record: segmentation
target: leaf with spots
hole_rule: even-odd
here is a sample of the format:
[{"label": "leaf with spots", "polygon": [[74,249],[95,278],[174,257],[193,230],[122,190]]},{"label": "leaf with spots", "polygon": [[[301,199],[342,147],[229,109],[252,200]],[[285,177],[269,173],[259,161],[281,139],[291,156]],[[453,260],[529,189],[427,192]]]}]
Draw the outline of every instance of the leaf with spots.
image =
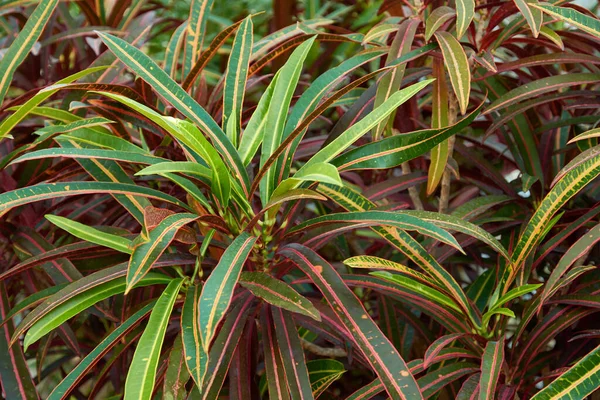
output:
[{"label": "leaf with spots", "polygon": [[319,289],[336,315],[342,321],[373,368],[383,383],[388,394],[393,399],[421,399],[422,396],[415,380],[404,361],[398,352],[367,313],[360,301],[330,264],[310,249],[297,244],[286,245],[279,253],[289,259],[300,268]]}]

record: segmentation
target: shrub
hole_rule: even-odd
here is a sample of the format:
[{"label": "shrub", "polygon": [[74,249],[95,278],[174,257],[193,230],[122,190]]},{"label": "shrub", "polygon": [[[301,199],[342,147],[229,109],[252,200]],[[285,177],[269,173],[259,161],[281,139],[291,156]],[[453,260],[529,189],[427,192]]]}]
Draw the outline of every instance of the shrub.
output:
[{"label": "shrub", "polygon": [[[193,0],[190,7],[145,2],[62,2],[43,0],[35,4],[16,2],[3,5],[4,27],[20,33],[4,39],[5,52],[0,64],[0,177],[1,293],[0,378],[5,398],[245,399],[376,398],[582,399],[600,386],[598,271],[600,231],[600,148],[597,143],[600,23],[596,5],[588,9],[562,1],[425,3],[282,1],[266,13],[224,19],[266,5]],[[293,15],[284,9],[295,11],[300,21],[269,34],[268,20],[279,26]]]}]

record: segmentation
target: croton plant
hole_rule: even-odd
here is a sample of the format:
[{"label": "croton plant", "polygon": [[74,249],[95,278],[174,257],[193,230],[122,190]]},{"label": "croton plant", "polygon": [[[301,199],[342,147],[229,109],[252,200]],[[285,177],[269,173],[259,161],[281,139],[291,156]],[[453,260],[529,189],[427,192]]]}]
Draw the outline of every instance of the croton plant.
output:
[{"label": "croton plant", "polygon": [[238,1],[193,0],[189,3],[138,0],[16,1],[0,3],[1,48],[0,77],[0,380],[4,399],[427,399],[584,399],[600,386],[600,271],[596,268],[600,258],[600,23],[597,3],[573,3],[568,0],[486,0]]}]

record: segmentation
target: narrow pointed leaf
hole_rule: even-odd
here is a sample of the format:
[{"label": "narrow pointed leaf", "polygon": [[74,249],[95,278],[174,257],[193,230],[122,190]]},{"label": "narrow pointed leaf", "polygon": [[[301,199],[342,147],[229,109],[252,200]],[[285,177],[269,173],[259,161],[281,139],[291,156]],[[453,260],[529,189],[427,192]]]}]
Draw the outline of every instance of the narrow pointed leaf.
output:
[{"label": "narrow pointed leaf", "polygon": [[589,183],[600,175],[600,153],[595,153],[575,167],[571,168],[554,186],[542,201],[538,208],[523,231],[512,255],[513,269],[508,280],[510,283],[514,278],[526,259],[545,235],[545,229],[550,223],[557,212],[568,200],[574,196]]},{"label": "narrow pointed leaf", "polygon": [[195,62],[197,61],[202,50],[205,34],[206,26],[208,19],[214,0],[192,0],[190,7],[190,14],[187,25],[185,45],[185,55],[183,67],[183,76],[187,76]]},{"label": "narrow pointed leaf", "polygon": [[[41,35],[44,28],[51,16],[58,3],[58,0],[41,0],[33,12],[28,18],[24,26],[3,56],[0,62],[0,104],[2,104],[11,83],[15,71],[27,56]],[[5,136],[0,132],[0,140]]]},{"label": "narrow pointed leaf", "polygon": [[117,235],[102,231],[63,217],[52,215],[46,215],[45,218],[58,227],[81,239],[113,249],[130,255],[132,251],[131,244],[131,240]]},{"label": "narrow pointed leaf", "polygon": [[383,383],[389,395],[394,399],[418,399],[422,398],[420,391],[413,376],[409,371],[403,359],[367,313],[362,304],[330,264],[308,248],[296,244],[292,244],[283,248],[280,253],[295,263],[317,286],[327,300],[332,309],[347,327],[371,365]]},{"label": "narrow pointed leaf", "polygon": [[471,87],[471,74],[467,58],[464,49],[458,40],[448,32],[436,32],[435,35],[440,46],[453,89],[459,103],[461,114],[465,114],[468,106]]},{"label": "narrow pointed leaf", "polygon": [[[361,120],[355,124],[314,155],[299,171],[299,172],[314,164],[321,162],[329,162],[350,146],[372,128],[385,118],[397,108],[430,83],[433,80],[426,80],[410,86],[392,94],[387,100]],[[334,163],[334,165],[339,165],[339,163]]]},{"label": "narrow pointed leaf", "polygon": [[551,16],[564,21],[578,28],[599,38],[600,38],[600,21],[582,13],[572,8],[560,7],[547,4],[536,4],[531,6],[540,9]]},{"label": "narrow pointed leaf", "polygon": [[209,355],[209,362],[207,368],[207,373],[201,393],[202,400],[217,400],[224,382],[236,349],[244,331],[250,313],[253,309],[252,304],[252,296],[241,297],[239,302],[226,317],[223,323],[223,326],[215,339]]},{"label": "narrow pointed leaf", "polygon": [[465,334],[459,333],[455,333],[453,334],[445,335],[435,340],[426,350],[423,362],[423,368],[428,368],[437,355],[447,346],[453,342],[465,336]]},{"label": "narrow pointed leaf", "polygon": [[269,397],[284,400],[289,400],[290,396],[288,390],[283,363],[281,358],[280,349],[277,342],[273,320],[269,307],[263,307],[261,314],[260,326],[261,328],[264,346],[264,358]]},{"label": "narrow pointed leaf", "polygon": [[497,383],[500,375],[502,364],[504,361],[504,337],[500,341],[488,341],[485,348],[481,364],[481,374],[479,383],[480,389],[479,396],[479,400],[484,400],[496,397],[495,396]]},{"label": "narrow pointed leaf", "polygon": [[291,314],[279,308],[271,308],[277,341],[281,356],[286,377],[292,400],[309,400],[314,399],[304,355],[304,351],[299,338],[297,329]]},{"label": "narrow pointed leaf", "polygon": [[244,264],[250,253],[257,238],[251,236],[247,233],[243,232],[228,246],[223,255],[209,277],[204,284],[199,304],[200,322],[201,330],[200,330],[202,345],[206,351],[209,347],[212,339],[219,323],[229,307],[233,294],[234,288],[237,283]]},{"label": "narrow pointed leaf", "polygon": [[411,277],[423,283],[428,284],[434,287],[438,286],[437,282],[425,275],[413,269],[401,264],[385,259],[373,256],[356,256],[344,260],[344,264],[353,268],[378,269],[395,271]]},{"label": "narrow pointed leaf", "polygon": [[456,0],[456,36],[459,40],[467,30],[473,18],[475,11],[475,0]]},{"label": "narrow pointed leaf", "polygon": [[221,155],[233,173],[242,178],[245,188],[248,179],[246,171],[234,146],[221,129],[207,112],[184,90],[161,69],[145,54],[135,47],[123,40],[105,33],[99,33],[99,35],[110,50],[114,52],[121,61],[139,75],[180,112],[193,121],[211,140],[213,145]]},{"label": "narrow pointed leaf", "polygon": [[127,280],[127,288],[125,292],[127,294],[136,284],[150,269],[154,263],[164,252],[167,249],[177,233],[183,226],[199,218],[199,216],[191,213],[181,213],[168,216],[158,224],[155,228],[150,231],[148,240],[135,247],[131,255],[128,267]]},{"label": "narrow pointed leaf", "polygon": [[202,387],[208,361],[208,353],[205,351],[201,341],[199,321],[199,304],[201,289],[199,285],[189,286],[183,307],[181,319],[181,325],[182,339],[185,356],[186,365],[189,372],[197,387]]},{"label": "narrow pointed leaf", "polygon": [[430,14],[427,19],[425,25],[425,39],[429,41],[438,28],[456,15],[455,10],[449,7],[445,6],[441,6],[435,8]]},{"label": "narrow pointed leaf", "polygon": [[[386,60],[386,66],[388,66],[394,61],[410,51],[419,22],[414,19],[407,19],[398,26],[398,30],[390,47],[390,50]],[[377,86],[377,90],[373,107],[376,108],[383,104],[391,95],[400,89],[406,66],[406,64],[400,64],[382,76],[379,81]],[[381,120],[374,128],[372,134],[374,139],[380,138],[387,124],[389,116]]]},{"label": "narrow pointed leaf", "polygon": [[26,204],[44,200],[77,195],[106,193],[113,194],[137,195],[152,198],[181,206],[183,208],[187,210],[188,206],[171,196],[156,190],[137,185],[107,182],[68,182],[64,183],[58,183],[40,184],[18,189],[0,194],[0,217],[13,208]]},{"label": "narrow pointed leaf", "polygon": [[223,111],[222,124],[223,128],[229,127],[228,123],[229,119],[233,119],[231,132],[228,128],[226,134],[235,146],[238,142],[238,137],[241,125],[241,117],[248,71],[248,65],[251,53],[253,41],[253,24],[250,16],[245,18],[239,28],[234,40],[233,45],[228,63],[223,92]]},{"label": "narrow pointed leaf", "polygon": [[404,230],[415,231],[427,236],[433,237],[458,249],[461,250],[454,237],[444,230],[437,227],[433,224],[415,216],[395,212],[379,211],[363,211],[361,212],[353,212],[335,213],[314,218],[297,225],[288,231],[290,235],[295,233],[313,229],[333,224],[342,224],[346,225],[351,229],[368,226],[384,226],[393,227]]},{"label": "narrow pointed leaf", "polygon": [[584,399],[598,388],[600,380],[600,345],[585,356],[566,372],[532,397],[532,400]]},{"label": "narrow pointed leaf", "polygon": [[[301,69],[310,49],[314,42],[315,36],[303,43],[295,49],[284,66],[277,72],[277,76],[267,115],[261,151],[260,165],[261,169],[265,163],[281,143],[289,108],[293,94],[300,76]],[[263,205],[267,203],[271,195],[277,184],[275,170],[270,168],[261,181],[260,188],[261,201]]]},{"label": "narrow pointed leaf", "polygon": [[514,2],[517,7],[526,20],[532,32],[533,36],[537,38],[540,32],[541,27],[543,20],[543,14],[539,8],[535,7],[538,3],[537,0],[514,0]]},{"label": "narrow pointed leaf", "polygon": [[572,73],[564,75],[557,75],[544,78],[522,85],[504,94],[494,101],[491,105],[486,108],[485,114],[507,107],[521,101],[537,96],[557,90],[564,87],[575,86],[599,82],[600,78],[600,74],[586,73]]},{"label": "narrow pointed leaf", "polygon": [[[35,321],[25,335],[24,344],[25,349],[45,335],[62,324],[72,317],[92,306],[100,301],[116,294],[123,293],[125,289],[125,280],[122,278],[118,278],[105,283],[95,285],[89,289],[67,300],[55,301],[58,294],[78,283],[77,281],[70,285],[47,300],[38,307],[45,310],[43,316]],[[165,275],[157,273],[150,273],[143,279],[138,282],[138,286],[144,286],[167,283],[168,279]]]},{"label": "narrow pointed leaf", "polygon": [[183,283],[183,279],[173,279],[168,285],[159,298],[154,306],[145,330],[140,339],[137,346],[126,378],[124,400],[147,400],[151,399],[153,390],[155,383],[156,371],[163,342],[167,327],[169,323],[171,313],[181,287]]},{"label": "narrow pointed leaf", "polygon": [[243,272],[240,278],[240,285],[252,292],[255,296],[260,298],[268,303],[292,312],[303,314],[318,321],[321,320],[320,314],[310,301],[298,293],[290,286],[284,282],[261,272]]},{"label": "narrow pointed leaf", "polygon": [[446,365],[427,374],[419,379],[418,383],[425,398],[429,398],[439,391],[447,385],[465,376],[479,371],[479,366],[475,364],[467,362],[457,362],[452,364]]},{"label": "narrow pointed leaf", "polygon": [[377,169],[390,168],[401,164],[424,154],[437,145],[471,124],[474,119],[479,115],[484,103],[481,103],[475,110],[456,124],[446,128],[425,130],[393,136],[355,148],[335,158],[332,162],[341,171],[359,169]]},{"label": "narrow pointed leaf", "polygon": [[61,400],[67,397],[72,390],[110,350],[122,340],[124,336],[139,324],[152,310],[157,301],[152,301],[143,307],[116,328],[109,334],[83,359],[69,373],[54,389],[48,397],[47,400]]},{"label": "narrow pointed leaf", "polygon": [[346,372],[343,363],[332,359],[323,359],[319,360],[312,360],[306,363],[314,398],[318,398],[334,381],[338,379]]}]

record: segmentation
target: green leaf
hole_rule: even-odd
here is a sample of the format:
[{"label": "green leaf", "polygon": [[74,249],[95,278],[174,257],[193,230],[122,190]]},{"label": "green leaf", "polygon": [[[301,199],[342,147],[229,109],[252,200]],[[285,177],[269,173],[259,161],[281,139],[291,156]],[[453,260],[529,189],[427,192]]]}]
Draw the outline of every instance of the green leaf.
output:
[{"label": "green leaf", "polygon": [[565,47],[563,41],[561,37],[553,30],[547,26],[541,26],[540,30],[540,34],[548,39],[558,46],[563,52]]},{"label": "green leaf", "polygon": [[572,8],[558,7],[546,4],[533,4],[532,7],[542,10],[546,13],[553,17],[564,21],[590,34],[600,38],[600,21],[582,13]]},{"label": "green leaf", "polygon": [[[449,119],[448,110],[449,106],[448,99],[448,88],[446,80],[446,76],[442,60],[433,59],[433,75],[437,80],[433,83],[432,96],[432,108],[431,127],[435,129],[446,128],[449,124]],[[442,178],[444,172],[446,171],[449,154],[449,140],[447,139],[439,144],[431,150],[431,162],[429,167],[427,185],[427,195],[433,194]]]},{"label": "green leaf", "polygon": [[586,73],[572,73],[568,74],[556,75],[540,79],[534,81],[517,87],[504,94],[498,98],[490,105],[486,109],[484,115],[496,110],[507,107],[518,102],[526,99],[530,99],[536,96],[557,90],[563,87],[585,85],[583,84],[595,83],[600,80],[600,74]]},{"label": "green leaf", "polygon": [[546,233],[546,229],[550,224],[553,218],[566,202],[574,196],[589,183],[593,181],[600,173],[600,152],[590,152],[589,157],[574,167],[567,165],[568,172],[563,175],[542,201],[520,236],[512,256],[512,267],[510,275],[506,282],[502,282],[505,291],[508,287],[506,283],[511,283],[527,258],[531,253],[535,249]]},{"label": "green leaf", "polygon": [[91,352],[86,355],[53,390],[47,399],[50,400],[61,400],[67,397],[70,392],[111,349],[122,340],[125,335],[129,332],[137,325],[151,312],[157,301],[151,301],[131,316],[116,328],[101,341]]},{"label": "green leaf", "polygon": [[208,358],[208,353],[205,351],[201,341],[199,321],[199,305],[201,289],[199,285],[189,286],[183,307],[181,319],[181,330],[187,368],[197,387],[201,388],[207,368]]},{"label": "green leaf", "polygon": [[38,159],[46,159],[60,157],[67,157],[76,159],[109,160],[143,164],[152,164],[167,160],[162,158],[141,154],[137,152],[117,151],[113,150],[93,149],[71,148],[51,148],[42,150],[32,151],[19,157],[10,163],[13,164]]},{"label": "green leaf", "polygon": [[[328,162],[332,160],[385,118],[398,107],[433,81],[430,79],[412,85],[394,93],[382,104],[319,151],[307,162],[301,167],[298,173],[317,163]],[[338,163],[333,164],[339,167]]]},{"label": "green leaf", "polygon": [[212,174],[211,169],[205,167],[198,163],[194,162],[178,161],[180,162],[172,161],[164,162],[151,165],[139,171],[135,174],[136,176],[159,175],[170,173],[182,173],[203,178],[209,185]]},{"label": "green leaf", "polygon": [[454,92],[458,100],[460,108],[461,114],[465,114],[469,103],[469,99],[471,88],[471,74],[467,58],[464,49],[458,40],[448,32],[436,32],[435,35],[441,50]]},{"label": "green leaf", "polygon": [[[0,125],[0,139],[7,136],[12,129],[21,121],[34,109],[41,103],[60,90],[63,85],[70,83],[88,75],[106,69],[103,65],[102,67],[89,68],[74,74],[59,81],[54,85],[44,88],[17,109],[15,113],[4,119]],[[10,57],[5,57],[1,60],[9,60]]]},{"label": "green leaf", "polygon": [[384,387],[379,379],[375,379],[374,381],[358,390],[346,398],[346,400],[367,400],[372,399],[376,395],[383,391],[384,391]]},{"label": "green leaf", "polygon": [[567,270],[580,258],[589,252],[598,241],[600,241],[600,223],[590,230],[573,244],[565,253],[561,258],[557,264],[552,270],[551,274],[544,286],[542,294],[540,295],[541,299],[540,307],[557,289],[560,279]]},{"label": "green leaf", "polygon": [[600,137],[600,128],[596,128],[596,129],[589,130],[576,136],[572,139],[567,142],[569,144],[573,143],[580,140],[587,140],[587,139]]},{"label": "green leaf", "polygon": [[102,231],[63,217],[52,215],[46,215],[45,218],[55,225],[74,236],[92,243],[98,244],[128,254],[132,252],[130,240],[121,236]]},{"label": "green leaf", "polygon": [[244,264],[250,253],[257,238],[251,236],[247,233],[243,232],[228,246],[221,258],[204,285],[199,303],[200,312],[200,332],[202,344],[205,350],[209,349],[211,341],[214,335],[218,325],[229,307],[233,295],[233,291],[241,273]]},{"label": "green leaf", "polygon": [[128,294],[131,290],[145,275],[152,267],[154,263],[164,252],[169,246],[178,231],[185,225],[199,218],[199,215],[188,213],[179,213],[168,216],[164,219],[153,229],[149,233],[147,240],[135,246],[131,255],[128,267],[127,280],[127,287],[124,294]]},{"label": "green leaf", "polygon": [[257,297],[276,307],[279,307],[289,311],[302,314],[319,321],[321,320],[320,314],[310,301],[298,293],[290,286],[284,282],[265,273],[259,272],[242,272],[239,283]]},{"label": "green leaf", "polygon": [[[389,66],[393,62],[410,51],[419,22],[415,19],[408,19],[399,25],[398,29],[390,48],[386,61],[386,66]],[[374,104],[375,109],[382,105],[390,96],[391,94],[396,92],[400,89],[406,66],[406,64],[400,64],[382,76],[378,83]],[[386,116],[377,124],[372,133],[374,140],[380,138],[388,122],[389,116]],[[392,116],[394,111],[392,109]]]},{"label": "green leaf", "polygon": [[187,28],[187,21],[185,21],[177,27],[173,33],[166,47],[165,52],[165,56],[163,64],[163,69],[169,76],[175,80],[177,73],[177,68],[179,64],[179,58],[180,52]]},{"label": "green leaf", "polygon": [[484,103],[481,103],[475,110],[456,124],[446,128],[425,130],[393,136],[355,148],[335,158],[332,162],[341,171],[360,169],[378,169],[394,167],[424,154],[434,147],[471,124],[475,118],[479,115]]},{"label": "green leaf", "polygon": [[192,0],[191,2],[189,16],[186,33],[186,38],[184,51],[183,76],[187,76],[195,62],[197,61],[202,50],[203,43],[205,34],[206,26],[214,0]]},{"label": "green leaf", "polygon": [[114,36],[104,33],[98,33],[105,44],[119,59],[147,82],[155,90],[179,111],[197,125],[203,133],[209,137],[213,145],[224,158],[234,175],[240,177],[244,188],[249,185],[246,171],[234,146],[221,129],[207,112],[183,89],[155,64],[153,60],[138,49],[125,41]]},{"label": "green leaf", "polygon": [[[58,295],[70,288],[77,287],[84,287],[77,281],[76,281],[49,298],[32,312],[37,314],[43,312],[43,316],[33,320],[28,318],[27,323],[22,322],[22,325],[32,324],[25,336],[24,343],[25,352],[29,346],[54,329],[72,317],[92,306],[100,301],[116,294],[123,293],[125,289],[125,279],[121,278],[117,278],[105,283],[97,284],[82,292],[78,289],[78,294],[67,299],[57,299]],[[138,286],[144,286],[167,283],[170,279],[163,274],[155,273],[150,273],[145,278],[138,282]],[[18,330],[22,329],[20,324]]]},{"label": "green leaf", "polygon": [[[339,224],[348,225],[349,230],[361,227],[382,226],[393,227],[404,230],[416,231],[424,235],[429,236],[448,244],[462,251],[458,243],[453,236],[444,230],[437,227],[433,224],[418,217],[398,212],[376,211],[369,211],[334,213],[311,219],[297,225],[288,231],[288,235],[303,231],[333,224]],[[330,233],[326,229],[325,234]]]},{"label": "green leaf", "polygon": [[[4,54],[0,64],[0,104],[2,104],[5,96],[11,84],[14,73],[18,67],[25,59],[41,35],[43,30],[51,16],[58,3],[58,0],[41,0],[31,15],[29,15],[23,28]],[[5,138],[5,133],[0,131],[0,139]]]},{"label": "green leaf", "polygon": [[169,323],[171,313],[181,287],[183,283],[183,279],[173,279],[162,293],[153,309],[143,334],[140,338],[130,365],[125,384],[124,400],[146,400],[151,399],[155,383],[156,371],[166,330]]},{"label": "green leaf", "polygon": [[500,375],[502,364],[504,361],[504,338],[502,338],[498,341],[488,341],[485,348],[481,363],[481,374],[479,383],[480,389],[478,400],[483,400],[490,399],[495,397],[496,388]]},{"label": "green leaf", "polygon": [[[430,276],[436,280],[445,289],[467,314],[474,325],[478,325],[479,319],[478,314],[474,311],[469,302],[461,287],[451,274],[442,267],[429,252],[424,249],[415,239],[406,232],[394,228],[376,227],[371,228],[393,246],[408,257],[419,266]],[[352,211],[358,211],[369,210],[375,208],[375,204],[360,194],[346,187],[337,187],[325,184],[320,184],[317,190],[322,193],[347,210]]]},{"label": "green leaf", "polygon": [[[230,56],[228,62],[227,71],[225,77],[223,93],[223,109],[222,126],[227,129],[226,131],[228,137],[235,147],[238,142],[238,135],[240,131],[242,110],[248,71],[248,66],[252,49],[253,41],[253,24],[250,16],[247,16],[240,26],[234,40]],[[228,120],[233,118],[232,129],[228,129]]]},{"label": "green leaf", "polygon": [[398,25],[394,24],[390,24],[382,23],[384,24],[379,24],[370,29],[365,35],[361,43],[363,46],[376,40],[378,40],[382,42],[386,42],[387,37],[390,33],[398,31]]},{"label": "green leaf", "polygon": [[475,373],[466,379],[460,389],[456,396],[456,400],[472,400],[478,398],[480,389],[479,383],[480,379],[480,373]]},{"label": "green leaf", "polygon": [[528,284],[514,288],[499,298],[495,303],[490,306],[490,311],[498,308],[512,300],[537,289],[543,285],[541,284]]},{"label": "green leaf", "polygon": [[352,268],[376,269],[389,270],[401,273],[433,287],[438,287],[437,282],[425,275],[413,269],[401,264],[385,259],[373,256],[366,256],[356,256],[344,260],[344,264]]},{"label": "green leaf", "polygon": [[467,30],[473,18],[475,11],[475,0],[456,0],[456,13],[457,17],[456,24],[456,36],[459,40]]},{"label": "green leaf", "polygon": [[239,147],[239,153],[244,165],[247,165],[251,162],[263,140],[269,111],[274,89],[277,84],[277,82],[279,75],[275,75],[275,76],[262,95],[255,110],[250,119],[243,133]]},{"label": "green leaf", "polygon": [[532,397],[532,400],[584,399],[598,388],[600,384],[600,346],[598,346],[579,361],[567,371],[539,392]]},{"label": "green leaf", "polygon": [[62,182],[60,183],[39,184],[18,189],[0,194],[0,216],[4,215],[13,208],[34,202],[55,198],[86,194],[97,194],[101,193],[118,194],[126,194],[137,195],[152,198],[174,204],[188,210],[188,206],[172,196],[168,195],[156,190],[137,185],[108,182]]},{"label": "green leaf", "polygon": [[[348,86],[353,87],[355,83],[365,77],[358,79],[351,84],[328,97],[327,96],[347,75],[361,66],[379,58],[388,52],[377,48],[363,51],[328,70],[315,79],[296,102],[287,120],[284,132],[285,140],[278,149],[285,148],[279,157],[276,169],[281,180],[288,176],[294,159],[294,155],[310,123],[329,107],[334,105],[334,100],[345,94]],[[294,140],[289,143],[290,135]]]},{"label": "green leaf", "polygon": [[[270,103],[267,115],[261,151],[260,164],[261,168],[281,143],[291,100],[297,84],[303,64],[316,37],[313,37],[303,43],[295,49],[284,66],[277,72],[277,76]],[[260,192],[261,200],[263,205],[267,204],[270,197],[277,184],[276,177],[274,169],[269,169],[261,181],[260,186]]]},{"label": "green leaf", "polygon": [[[226,28],[214,37],[207,49],[203,51],[199,58],[195,63],[193,67],[186,76],[182,74],[182,79],[183,81],[182,86],[185,91],[189,91],[191,87],[196,81],[198,77],[220,48],[240,25],[243,21],[242,19]],[[186,80],[183,80],[184,76]]]},{"label": "green leaf", "polygon": [[330,264],[310,249],[297,244],[289,244],[281,250],[280,254],[294,262],[311,280],[319,289],[327,300],[332,310],[348,329],[363,353],[383,383],[388,393],[394,400],[408,398],[421,400],[422,396],[415,380],[401,356],[370,317],[360,301]]},{"label": "green leaf", "polygon": [[431,301],[449,308],[456,311],[460,312],[461,310],[451,298],[444,294],[438,291],[404,276],[396,274],[392,274],[386,271],[380,271],[376,272],[372,272],[369,274],[389,281],[417,292],[430,301]]},{"label": "green leaf", "polygon": [[515,4],[519,10],[526,20],[531,30],[534,37],[537,38],[540,32],[541,27],[543,20],[543,14],[537,6],[538,4],[537,0],[514,0]]},{"label": "green leaf", "polygon": [[229,200],[231,188],[231,179],[225,164],[215,149],[193,124],[189,122],[169,117],[162,116],[151,109],[126,97],[103,92],[101,93],[106,96],[117,100],[144,115],[168,132],[180,142],[192,149],[192,150],[211,166],[211,188],[220,201],[226,206]]},{"label": "green leaf", "polygon": [[441,351],[447,346],[451,344],[466,335],[462,333],[454,333],[452,334],[445,335],[435,340],[427,349],[424,356],[423,361],[423,368],[426,369],[431,366],[434,360]]},{"label": "green leaf", "polygon": [[70,283],[66,282],[61,284],[49,287],[45,289],[40,290],[21,301],[12,308],[10,310],[8,313],[5,313],[2,321],[0,321],[0,326],[8,322],[9,319],[18,314],[29,308],[36,306],[47,299],[50,296],[62,289]]},{"label": "green leaf", "polygon": [[424,221],[430,222],[444,229],[460,232],[473,237],[487,244],[495,250],[506,259],[509,261],[510,257],[507,251],[497,239],[496,239],[489,233],[478,226],[453,215],[447,215],[433,212],[416,210],[400,210],[399,213],[414,216]]},{"label": "green leaf", "polygon": [[[428,17],[425,24],[425,39],[429,41],[438,28],[450,19],[456,15],[455,10],[449,7],[445,6],[441,6],[434,9]],[[461,3],[469,2],[469,0],[463,1]],[[461,35],[457,35],[458,37],[463,36]]]},{"label": "green leaf", "polygon": [[330,359],[321,359],[317,360],[312,360],[307,362],[306,364],[313,393],[314,399],[320,396],[333,382],[341,377],[346,371],[344,368],[344,364],[336,360]]}]

